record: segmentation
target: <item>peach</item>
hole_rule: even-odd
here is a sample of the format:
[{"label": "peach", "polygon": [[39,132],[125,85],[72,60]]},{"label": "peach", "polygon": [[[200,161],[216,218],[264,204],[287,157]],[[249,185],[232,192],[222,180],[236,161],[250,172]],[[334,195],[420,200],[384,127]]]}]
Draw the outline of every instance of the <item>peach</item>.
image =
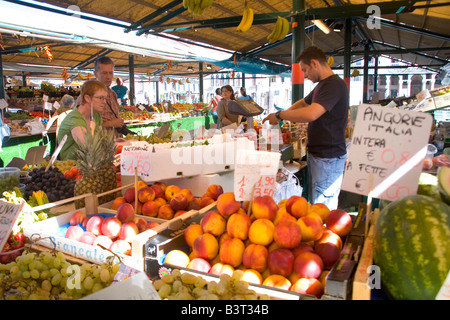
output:
[{"label": "peach", "polygon": [[314,242],[314,246],[316,246],[320,243],[328,242],[334,244],[338,246],[339,250],[342,250],[342,246],[343,246],[342,240],[339,235],[328,229],[325,229],[321,238],[318,240]]},{"label": "peach", "polygon": [[212,259],[218,254],[219,250],[218,242],[214,235],[207,233],[203,233],[195,239],[192,248],[194,253],[196,257],[202,258],[208,260]]},{"label": "peach", "polygon": [[123,205],[121,204],[128,202],[125,199],[125,197],[116,197],[113,201],[113,202],[111,206],[112,211],[113,210],[117,210],[120,205]]},{"label": "peach", "polygon": [[183,193],[178,193],[174,195],[173,196],[169,202],[170,205],[175,212],[178,211],[186,209],[188,202],[188,201],[186,197]]},{"label": "peach", "polygon": [[277,203],[277,206],[280,208],[282,208],[286,206],[286,203],[288,199],[284,199],[280,201]]},{"label": "peach", "polygon": [[155,194],[155,198],[164,198],[164,191],[161,187],[160,185],[154,184],[153,185],[149,187],[152,188]]},{"label": "peach", "polygon": [[75,211],[71,216],[69,222],[71,226],[74,226],[78,224],[82,224],[83,222],[87,217],[85,212],[81,211]]},{"label": "peach", "polygon": [[181,189],[178,186],[174,185],[170,185],[166,187],[164,194],[166,200],[169,201],[172,199],[175,194],[179,193]]},{"label": "peach", "polygon": [[96,239],[96,235],[91,232],[85,230],[79,239],[79,241],[90,245],[93,245]]},{"label": "peach", "polygon": [[243,255],[245,248],[243,241],[237,238],[229,238],[224,241],[220,247],[219,256],[220,254],[220,259],[222,263],[229,264],[234,267],[238,267],[242,263]]},{"label": "peach", "polygon": [[226,225],[227,233],[232,237],[237,238],[241,240],[246,240],[248,237],[248,233],[251,223],[250,217],[245,213],[242,213],[238,212],[231,215],[226,223]]},{"label": "peach", "polygon": [[249,283],[260,285],[262,284],[263,280],[261,273],[256,270],[252,269],[245,269],[241,279],[241,281],[245,281]]},{"label": "peach", "polygon": [[124,222],[133,221],[135,217],[135,212],[134,207],[132,204],[128,203],[124,203],[117,209],[117,213],[116,215],[119,220],[123,223]]},{"label": "peach", "polygon": [[153,201],[155,198],[155,190],[150,187],[145,187],[138,190],[138,198],[139,202],[144,203],[148,201]]},{"label": "peach", "polygon": [[194,198],[193,201],[189,202],[187,208],[185,209],[189,211],[192,210],[200,210],[201,208],[201,206],[199,200],[201,199],[197,198]]},{"label": "peach", "polygon": [[269,253],[274,250],[280,248],[280,244],[279,246],[274,240],[268,247],[268,249]]},{"label": "peach", "polygon": [[199,199],[199,202],[200,208],[203,208],[213,203],[214,203],[214,199],[211,198],[205,195],[203,196]]},{"label": "peach", "polygon": [[320,243],[315,246],[315,250],[314,252],[320,256],[326,269],[331,269],[338,260],[340,256],[340,250],[338,246],[338,245],[332,243],[326,242],[322,242],[324,243]]},{"label": "peach", "polygon": [[213,184],[211,185],[209,185],[205,193],[207,196],[215,200],[224,192],[222,187],[221,185]]},{"label": "peach", "polygon": [[320,203],[315,203],[315,204],[310,205],[308,213],[314,213],[318,214],[321,218],[324,223],[330,211],[326,204]]},{"label": "peach", "polygon": [[272,274],[278,274],[287,277],[291,274],[293,269],[293,265],[295,258],[293,254],[289,249],[283,248],[279,248],[270,252],[268,256],[267,263],[269,269]]},{"label": "peach", "polygon": [[307,199],[301,196],[296,196],[294,195],[289,198],[286,202],[286,208],[287,212],[297,218],[297,219],[303,216],[306,216],[308,212],[309,205]]},{"label": "peach", "polygon": [[324,292],[324,288],[322,284],[318,279],[312,278],[300,278],[293,284],[291,290],[300,294],[312,295],[320,299]]},{"label": "peach", "polygon": [[301,278],[318,278],[323,270],[324,268],[323,262],[319,255],[315,253],[307,252],[303,252],[296,257],[294,261],[294,272]]},{"label": "peach", "polygon": [[184,233],[184,238],[188,246],[192,248],[194,242],[197,237],[203,234],[203,232],[202,228],[200,224],[190,224],[189,226],[185,228]]},{"label": "peach", "polygon": [[218,211],[222,216],[227,217],[231,216],[232,214],[237,212],[239,210],[240,206],[240,202],[239,202],[235,200],[235,196],[233,192],[229,192],[225,193],[222,193],[217,199],[217,201],[216,206]]},{"label": "peach", "polygon": [[122,223],[117,217],[108,217],[103,220],[103,222],[101,228],[102,234],[112,239],[114,239],[118,237]]},{"label": "peach", "polygon": [[251,207],[252,209],[252,213],[255,217],[257,219],[268,219],[272,221],[273,221],[277,213],[278,209],[278,207],[273,197],[267,195],[263,195],[265,196],[254,197]]},{"label": "peach", "polygon": [[186,210],[178,210],[180,211],[175,212],[174,217],[175,218],[180,216],[187,212]]},{"label": "peach", "polygon": [[163,192],[164,193],[167,187],[168,186],[164,183],[160,181],[156,182],[152,185],[155,186],[159,186],[160,188]]},{"label": "peach", "polygon": [[130,243],[124,240],[118,239],[119,240],[115,240],[111,245],[109,249],[113,252],[119,254],[127,255],[131,255],[131,247]]},{"label": "peach", "polygon": [[278,209],[275,217],[273,221],[274,225],[277,225],[280,221],[285,220],[289,220],[295,222],[297,221],[297,219],[286,211],[286,207],[284,206]]},{"label": "peach", "polygon": [[154,201],[157,204],[158,208],[162,206],[163,205],[168,203],[166,199],[163,197],[156,197]]},{"label": "peach", "polygon": [[311,241],[316,241],[322,237],[324,231],[324,227],[321,219],[319,215],[313,213],[306,216],[302,217],[297,220],[297,225],[300,227],[302,236],[302,241],[306,242]]},{"label": "peach", "polygon": [[249,231],[249,238],[252,243],[257,244],[263,245],[265,246],[270,244],[273,240],[275,227],[271,220],[267,219],[256,219],[251,225]]},{"label": "peach", "polygon": [[79,225],[72,225],[74,226],[69,226],[65,234],[65,238],[73,240],[79,241],[80,237],[83,235],[84,231]]},{"label": "peach", "polygon": [[95,240],[93,244],[91,245],[95,246],[99,245],[105,247],[103,248],[109,249],[111,246],[113,242],[110,238],[104,235],[98,235]]},{"label": "peach", "polygon": [[151,221],[149,221],[146,226],[145,230],[147,230],[155,228],[156,226],[161,225],[157,222]]},{"label": "peach", "polygon": [[225,218],[216,211],[208,211],[202,219],[200,224],[204,233],[210,233],[215,236],[219,236],[226,231],[227,222],[226,222]]},{"label": "peach", "polygon": [[346,235],[351,231],[352,227],[352,223],[351,216],[345,211],[340,209],[336,209],[330,211],[325,221],[326,226],[332,231],[338,235],[342,237]]},{"label": "peach", "polygon": [[137,185],[136,183],[136,187],[138,191],[138,192],[143,188],[144,188],[148,187],[147,183],[141,180],[138,180]]},{"label": "peach", "polygon": [[330,270],[324,270],[321,274],[318,279],[321,283],[324,289],[326,287],[326,283],[328,274],[329,274]]},{"label": "peach", "polygon": [[131,188],[127,188],[124,193],[124,197],[126,201],[126,202],[131,203],[135,201],[135,187],[129,187]]},{"label": "peach", "polygon": [[219,276],[223,274],[226,274],[230,276],[231,277],[235,269],[230,265],[229,264],[225,264],[221,262],[218,262],[214,264],[209,271],[209,273]]},{"label": "peach", "polygon": [[124,240],[128,242],[131,242],[135,236],[139,233],[139,230],[137,226],[133,221],[128,221],[130,222],[126,222],[122,223],[119,233],[118,237],[120,240]]},{"label": "peach", "polygon": [[282,220],[275,226],[274,233],[274,241],[281,247],[287,248],[291,249],[297,247],[300,243],[302,239],[302,231],[299,225],[295,222],[288,220]]},{"label": "peach", "polygon": [[184,189],[181,189],[179,193],[183,194],[186,198],[188,203],[192,202],[194,199],[194,195],[193,195],[191,190],[186,188],[182,188]]},{"label": "peach", "polygon": [[285,277],[281,275],[275,274],[271,275],[270,275],[266,278],[265,279],[262,284],[265,286],[271,287],[283,290],[288,290],[291,286],[291,282]]},{"label": "peach", "polygon": [[137,205],[136,207],[136,203],[135,201],[131,203],[132,207],[134,208],[135,214],[142,215],[142,210],[143,204],[139,201],[137,201]]},{"label": "peach", "polygon": [[144,203],[142,207],[142,214],[145,216],[152,217],[156,217],[158,214],[159,208],[158,204],[154,201],[148,201]]},{"label": "peach", "polygon": [[218,238],[219,247],[221,246],[223,242],[227,239],[232,238],[228,232],[225,232],[221,234]]},{"label": "peach", "polygon": [[166,256],[165,255],[164,263],[170,264],[176,266],[184,268],[186,268],[190,261],[189,257],[185,252],[181,250],[176,249],[168,252]]},{"label": "peach", "polygon": [[295,257],[297,257],[300,253],[305,252],[314,252],[314,248],[310,245],[305,243],[300,243],[298,246],[292,249],[291,250]]},{"label": "peach", "polygon": [[144,218],[140,217],[136,217],[133,221],[136,225],[138,227],[139,233],[144,231],[146,230],[147,222]]},{"label": "peach", "polygon": [[96,235],[98,235],[102,234],[101,228],[104,218],[101,216],[94,215],[89,218],[86,224],[86,230],[91,232]]},{"label": "peach", "polygon": [[170,205],[171,204],[167,204],[163,205],[159,208],[157,218],[169,220],[173,218],[175,212],[174,211]]},{"label": "peach", "polygon": [[206,260],[202,258],[193,258],[189,263],[186,268],[202,272],[207,273],[210,271],[211,267],[210,263]]}]

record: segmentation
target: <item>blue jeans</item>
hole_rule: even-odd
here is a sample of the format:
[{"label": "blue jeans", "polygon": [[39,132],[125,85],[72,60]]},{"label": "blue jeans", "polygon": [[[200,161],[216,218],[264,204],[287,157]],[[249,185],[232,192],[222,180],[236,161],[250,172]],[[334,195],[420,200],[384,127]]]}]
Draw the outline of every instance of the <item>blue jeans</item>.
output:
[{"label": "blue jeans", "polygon": [[320,158],[314,156],[309,152],[307,157],[308,175],[308,187],[310,199],[309,198],[311,204],[318,203],[323,203],[327,205],[330,210],[337,209],[338,205],[338,199],[342,183],[344,170],[345,166],[346,154],[336,158]]}]

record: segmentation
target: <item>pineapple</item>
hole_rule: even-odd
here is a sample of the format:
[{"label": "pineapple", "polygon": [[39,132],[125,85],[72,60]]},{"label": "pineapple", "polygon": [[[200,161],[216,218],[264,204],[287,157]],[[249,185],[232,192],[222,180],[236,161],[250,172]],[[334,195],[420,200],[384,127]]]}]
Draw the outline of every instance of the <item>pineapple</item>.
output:
[{"label": "pineapple", "polygon": [[[87,131],[84,135],[85,145],[79,145],[75,155],[77,166],[83,177],[75,183],[74,196],[77,196],[89,193],[98,194],[117,188],[116,172],[113,165],[114,155],[116,149],[114,137],[114,131],[100,127],[96,127],[94,132]],[[98,198],[98,203],[101,204],[113,200],[117,194],[112,193]],[[84,199],[74,201],[77,209],[85,206]]]}]

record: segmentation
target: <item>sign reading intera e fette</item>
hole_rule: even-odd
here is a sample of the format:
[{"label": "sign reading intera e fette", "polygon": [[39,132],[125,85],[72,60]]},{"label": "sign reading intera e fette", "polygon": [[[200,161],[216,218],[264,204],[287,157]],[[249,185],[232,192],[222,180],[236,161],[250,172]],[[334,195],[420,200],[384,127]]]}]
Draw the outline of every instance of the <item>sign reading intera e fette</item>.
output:
[{"label": "sign reading intera e fette", "polygon": [[378,198],[393,201],[400,199],[406,196],[417,194],[418,182],[426,152],[433,119],[431,115],[426,113],[387,108],[377,105],[363,104],[358,107],[354,131],[352,136],[343,179],[342,190],[364,195],[370,195],[374,198]]}]

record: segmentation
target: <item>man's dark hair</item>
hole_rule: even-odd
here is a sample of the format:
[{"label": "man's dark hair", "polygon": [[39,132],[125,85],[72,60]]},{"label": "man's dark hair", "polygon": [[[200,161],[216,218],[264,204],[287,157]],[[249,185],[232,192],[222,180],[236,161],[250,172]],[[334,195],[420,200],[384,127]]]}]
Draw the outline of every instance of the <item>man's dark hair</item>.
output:
[{"label": "man's dark hair", "polygon": [[94,70],[97,71],[99,70],[99,64],[112,64],[114,67],[114,64],[113,60],[109,57],[105,56],[103,56],[96,59],[94,65]]},{"label": "man's dark hair", "polygon": [[310,65],[312,60],[314,59],[319,61],[319,63],[323,64],[327,64],[327,60],[326,56],[322,50],[317,47],[313,46],[312,46],[303,50],[296,58],[297,62],[302,62],[305,64]]}]

